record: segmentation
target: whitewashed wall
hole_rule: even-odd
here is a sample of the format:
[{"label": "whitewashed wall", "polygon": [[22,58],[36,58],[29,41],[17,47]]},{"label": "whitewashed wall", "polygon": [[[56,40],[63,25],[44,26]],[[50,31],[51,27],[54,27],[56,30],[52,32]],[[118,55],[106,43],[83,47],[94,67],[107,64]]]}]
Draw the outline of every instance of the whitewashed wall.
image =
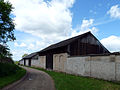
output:
[{"label": "whitewashed wall", "polygon": [[39,66],[39,62],[40,64],[39,60],[33,59],[31,59],[31,66]]},{"label": "whitewashed wall", "polygon": [[[100,56],[89,56],[73,57],[68,57],[68,54],[66,53],[61,53],[59,54],[54,54],[53,57],[53,70],[58,71],[60,71],[72,74],[86,76],[97,78],[113,81],[116,80],[116,81],[120,81],[120,55],[116,55]],[[38,60],[34,60],[32,59],[31,61],[31,65],[34,66],[40,67],[46,69],[46,56],[40,56],[39,55]],[[28,67],[28,60],[26,60],[26,64]],[[20,62],[24,64],[24,60],[23,62]]]},{"label": "whitewashed wall", "polygon": [[88,57],[72,57],[67,59],[66,70],[67,73],[70,73],[73,74],[71,73],[75,74],[84,75],[85,69],[85,59]]},{"label": "whitewashed wall", "polygon": [[45,69],[46,67],[46,56],[40,56],[39,55],[38,60],[31,59],[31,65],[33,66],[40,67]]},{"label": "whitewashed wall", "polygon": [[115,80],[115,60],[111,60],[111,56],[94,56],[96,57],[91,57],[91,63],[90,61],[91,64],[91,68],[90,66],[91,72],[91,77],[100,78],[108,80]]},{"label": "whitewashed wall", "polygon": [[115,76],[116,80],[120,81],[120,56],[116,56],[115,60],[116,58],[116,68],[115,66],[116,70],[116,78]]},{"label": "whitewashed wall", "polygon": [[68,57],[67,53],[62,53],[58,54],[54,54],[53,57],[53,70],[58,71],[66,72],[65,71],[65,66],[67,61],[67,57]]},{"label": "whitewashed wall", "polygon": [[65,72],[72,74],[75,74],[85,76],[93,77],[102,79],[107,80],[113,81],[115,80],[120,81],[120,55],[112,55],[108,56],[94,56],[78,57],[69,57],[67,60]]},{"label": "whitewashed wall", "polygon": [[26,59],[25,62],[26,62],[26,66],[29,66],[29,59]]}]

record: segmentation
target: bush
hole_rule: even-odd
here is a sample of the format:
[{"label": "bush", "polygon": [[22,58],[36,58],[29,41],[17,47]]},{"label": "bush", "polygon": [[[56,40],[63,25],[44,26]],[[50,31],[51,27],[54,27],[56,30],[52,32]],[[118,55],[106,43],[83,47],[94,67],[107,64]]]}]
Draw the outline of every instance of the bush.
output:
[{"label": "bush", "polygon": [[0,77],[2,77],[14,74],[19,70],[21,69],[21,68],[14,64],[2,63],[0,63]]}]

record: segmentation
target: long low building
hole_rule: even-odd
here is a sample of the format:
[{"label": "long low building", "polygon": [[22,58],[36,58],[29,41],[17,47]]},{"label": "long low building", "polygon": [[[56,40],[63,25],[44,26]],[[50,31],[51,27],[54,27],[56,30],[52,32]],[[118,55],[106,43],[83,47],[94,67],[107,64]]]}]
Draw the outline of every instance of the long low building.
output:
[{"label": "long low building", "polygon": [[33,66],[40,67],[46,69],[50,69],[56,71],[64,72],[72,74],[86,76],[98,78],[113,81],[120,81],[120,53],[118,52],[114,53],[110,53],[99,41],[91,32],[88,32],[81,35],[68,39],[52,45],[40,51],[33,53],[32,53],[27,56],[22,58],[22,60],[20,60],[20,64],[28,66]]},{"label": "long low building", "polygon": [[55,70],[64,71],[65,62],[66,62],[68,57],[77,56],[84,56],[92,54],[101,54],[110,53],[99,41],[91,32],[86,32],[88,33],[85,33],[81,35],[79,35],[75,37],[65,40],[55,44],[51,45],[48,47],[42,50],[31,54],[23,58],[20,62],[24,63],[24,65],[31,66],[31,65],[36,66],[42,67],[43,68]]}]

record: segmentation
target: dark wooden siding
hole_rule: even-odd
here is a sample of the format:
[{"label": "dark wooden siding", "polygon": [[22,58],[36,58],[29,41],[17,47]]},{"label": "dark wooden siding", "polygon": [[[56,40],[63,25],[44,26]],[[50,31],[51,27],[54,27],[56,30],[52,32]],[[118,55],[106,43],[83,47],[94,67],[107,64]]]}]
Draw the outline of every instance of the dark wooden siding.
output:
[{"label": "dark wooden siding", "polygon": [[31,59],[28,60],[28,65],[31,66]]},{"label": "dark wooden siding", "polygon": [[91,32],[86,32],[88,33],[85,33],[81,35],[65,40],[55,44],[51,45],[48,47],[44,49],[39,52],[39,55],[47,55],[47,53],[57,54],[60,53],[65,53],[65,52],[69,54],[71,56],[84,55],[93,54],[97,54],[110,53],[99,41]]},{"label": "dark wooden siding", "polygon": [[26,65],[26,60],[24,58],[24,65]]},{"label": "dark wooden siding", "polygon": [[46,56],[46,68],[49,69],[53,69],[53,54],[52,53],[48,53]]},{"label": "dark wooden siding", "polygon": [[70,49],[69,53],[71,57],[72,56],[84,55],[93,54],[98,54],[109,53],[109,52],[96,38],[91,35],[90,36],[89,34],[73,42],[69,45]]}]

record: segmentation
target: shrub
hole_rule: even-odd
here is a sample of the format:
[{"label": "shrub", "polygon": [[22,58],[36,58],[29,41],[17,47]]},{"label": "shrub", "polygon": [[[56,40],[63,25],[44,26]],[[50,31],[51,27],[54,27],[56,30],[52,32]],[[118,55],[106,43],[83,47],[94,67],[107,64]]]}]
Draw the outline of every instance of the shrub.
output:
[{"label": "shrub", "polygon": [[0,63],[0,77],[2,77],[14,74],[18,71],[16,70],[20,70],[21,68],[14,64],[2,63]]}]

